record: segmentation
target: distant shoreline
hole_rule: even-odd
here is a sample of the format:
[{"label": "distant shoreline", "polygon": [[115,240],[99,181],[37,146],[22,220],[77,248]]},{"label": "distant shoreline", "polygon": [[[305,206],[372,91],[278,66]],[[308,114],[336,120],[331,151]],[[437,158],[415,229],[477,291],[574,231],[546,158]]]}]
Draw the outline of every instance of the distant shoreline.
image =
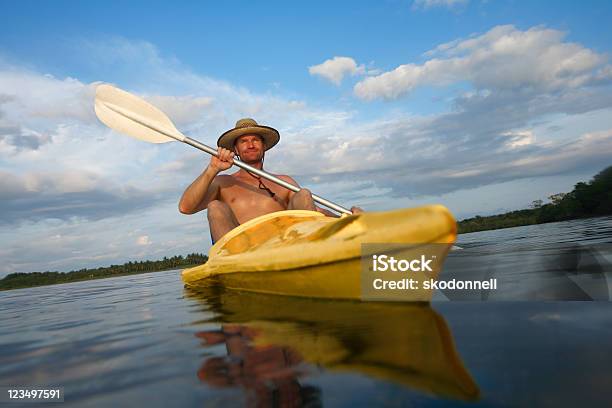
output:
[{"label": "distant shoreline", "polygon": [[[474,220],[474,218],[467,219],[457,222],[458,228],[458,235],[477,232],[482,232],[489,231],[512,228],[525,226],[536,225],[542,225],[551,223],[568,221],[577,220],[581,220],[601,217],[605,217],[606,214],[602,215],[595,215],[587,217],[582,217],[570,218],[562,220],[554,220],[542,222],[532,222],[518,223],[510,225],[498,226],[494,226],[486,227],[482,229],[466,230],[462,230],[462,223]],[[499,217],[512,213],[506,213],[504,214],[494,215],[490,216],[478,217],[485,222],[494,220]],[[531,211],[529,210],[518,210],[514,212],[527,211]]]},{"label": "distant shoreline", "polygon": [[500,229],[521,226],[543,224],[553,222],[590,218],[608,215],[612,215],[612,165],[598,173],[589,183],[581,182],[577,183],[571,192],[554,194],[549,197],[550,202],[545,204],[542,199],[533,201],[531,209],[524,209],[486,217],[477,216],[457,222],[459,234],[466,233]]},{"label": "distant shoreline", "polygon": [[156,261],[142,261],[130,262],[119,265],[112,265],[108,267],[93,268],[67,272],[50,272],[12,273],[0,280],[0,291],[26,288],[101,279],[155,272],[161,272],[176,269],[182,269],[197,266],[204,263],[209,259],[206,255],[194,253],[186,256],[176,256]]},{"label": "distant shoreline", "polygon": [[[108,276],[96,276],[84,278],[77,279],[68,281],[61,281],[34,285],[18,287],[6,288],[0,286],[0,291],[3,291],[21,289],[43,286],[48,286],[86,281],[106,279],[133,275],[137,275],[149,273],[153,273],[169,271],[176,269],[180,269],[194,267],[199,265],[187,265],[182,267],[176,268],[171,268],[155,271],[147,271],[126,273],[116,274]],[[0,282],[1,285],[1,279]]]}]

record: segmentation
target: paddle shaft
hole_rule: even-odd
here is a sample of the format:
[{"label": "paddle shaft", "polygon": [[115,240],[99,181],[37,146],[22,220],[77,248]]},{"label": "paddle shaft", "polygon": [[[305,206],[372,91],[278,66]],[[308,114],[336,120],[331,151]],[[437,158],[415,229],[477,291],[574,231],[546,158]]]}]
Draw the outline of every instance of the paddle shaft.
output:
[{"label": "paddle shaft", "polygon": [[[300,188],[262,170],[253,167],[234,158],[233,164],[249,172],[257,175],[273,182],[294,192],[298,192]],[[316,202],[326,206],[340,213],[352,214],[351,211],[341,206],[314,194],[312,194],[312,198]],[[196,140],[186,137],[182,141],[187,144],[214,156],[218,156],[218,151]]]}]

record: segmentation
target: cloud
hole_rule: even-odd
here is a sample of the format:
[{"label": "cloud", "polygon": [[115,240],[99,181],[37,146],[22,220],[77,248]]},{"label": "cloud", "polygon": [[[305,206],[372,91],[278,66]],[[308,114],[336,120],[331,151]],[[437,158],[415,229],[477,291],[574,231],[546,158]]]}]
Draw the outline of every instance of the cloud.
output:
[{"label": "cloud", "polygon": [[412,9],[420,9],[418,8],[427,9],[437,7],[455,8],[456,6],[468,4],[469,0],[414,0]]},{"label": "cloud", "polygon": [[[505,143],[510,149],[500,149],[492,151],[493,157],[474,158],[460,152],[456,158],[443,167],[430,167],[429,173],[420,171],[418,177],[412,177],[396,171],[390,179],[392,183],[383,183],[391,187],[394,195],[401,196],[417,191],[421,194],[437,195],[454,191],[523,178],[550,176],[564,174],[581,169],[592,169],[596,171],[611,164],[610,159],[612,152],[612,129],[594,134],[583,134],[576,141],[556,146],[532,145],[521,149],[511,141]],[[380,176],[389,177],[389,172],[381,172]],[[444,154],[449,158],[451,153],[450,149]],[[417,168],[421,169],[425,166],[417,164]]]},{"label": "cloud", "polygon": [[95,90],[95,84],[86,85],[76,79],[70,77],[59,79],[47,74],[42,74],[22,67],[8,66],[0,62],[0,88],[3,92],[0,96],[0,106],[3,112],[3,117],[10,117],[18,123],[26,122],[39,124],[55,120],[77,120],[83,122],[91,122],[96,119],[91,104]]},{"label": "cloud", "polygon": [[53,172],[45,173],[29,173],[22,175],[0,171],[0,225],[16,224],[28,221],[35,222],[47,219],[69,220],[79,218],[91,220],[101,219],[144,209],[157,204],[167,199],[160,191],[147,191],[125,185],[119,185],[112,180],[93,174],[82,171],[62,173]]},{"label": "cloud", "polygon": [[[296,175],[298,181],[305,180],[316,185],[334,181],[347,183],[356,180],[394,197],[406,197],[435,196],[460,190],[513,180],[564,174],[578,171],[594,173],[611,164],[612,150],[612,123],[608,122],[608,130],[577,135],[573,139],[555,141],[549,133],[530,127],[524,128],[532,118],[527,109],[514,115],[506,111],[492,112],[490,118],[475,119],[475,110],[449,113],[430,118],[399,118],[359,125],[347,123],[344,131],[350,138],[320,136],[279,150],[274,157],[283,163],[292,163],[286,171]],[[611,110],[603,110],[601,116],[610,115]],[[375,139],[368,135],[382,135]],[[504,114],[511,117],[503,120]],[[576,119],[582,114],[575,114]]]},{"label": "cloud", "polygon": [[175,96],[143,95],[148,101],[168,115],[176,126],[187,126],[196,123],[210,111],[212,107],[214,99],[208,96]]},{"label": "cloud", "polygon": [[150,245],[151,243],[148,236],[146,235],[142,235],[144,236],[139,236],[136,241],[138,245],[143,246]]},{"label": "cloud", "polygon": [[534,143],[534,134],[530,129],[525,131],[512,131],[502,134],[509,138],[508,146],[512,148],[517,148],[517,147],[529,145]]},{"label": "cloud", "polygon": [[6,118],[2,105],[8,105],[16,100],[15,96],[8,94],[0,94],[0,153],[9,154],[26,150],[36,150],[42,145],[50,141],[49,136],[37,132],[23,127],[17,123]]},{"label": "cloud", "polygon": [[340,85],[341,82],[345,75],[349,74],[354,75],[365,73],[365,67],[362,65],[358,65],[352,58],[335,56],[331,59],[329,59],[318,65],[310,66],[308,71],[312,75],[318,75],[330,81],[336,85]]},{"label": "cloud", "polygon": [[38,150],[40,146],[49,142],[51,137],[36,132],[13,125],[0,125],[0,153],[10,154],[26,150]]},{"label": "cloud", "polygon": [[477,90],[508,91],[520,89],[545,93],[574,89],[600,82],[609,82],[612,78],[611,69],[605,56],[575,43],[564,42],[565,33],[557,30],[535,27],[523,32],[510,25],[495,27],[485,34],[465,40],[455,41],[442,45],[425,54],[432,58],[421,64],[410,63],[401,65],[393,70],[362,80],[354,86],[354,94],[363,100],[384,99],[396,99],[409,93],[419,86],[442,86],[467,81]]}]

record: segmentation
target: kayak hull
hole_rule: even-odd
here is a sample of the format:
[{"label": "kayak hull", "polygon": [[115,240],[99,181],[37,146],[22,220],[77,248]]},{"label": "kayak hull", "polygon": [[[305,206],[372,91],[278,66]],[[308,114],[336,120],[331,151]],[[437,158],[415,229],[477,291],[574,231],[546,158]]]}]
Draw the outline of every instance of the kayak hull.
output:
[{"label": "kayak hull", "polygon": [[206,284],[219,285],[229,289],[244,290],[254,292],[270,294],[279,294],[291,296],[339,299],[359,299],[361,294],[360,275],[361,271],[359,258],[356,258],[310,267],[274,271],[246,272],[239,272],[220,274],[211,276]]}]

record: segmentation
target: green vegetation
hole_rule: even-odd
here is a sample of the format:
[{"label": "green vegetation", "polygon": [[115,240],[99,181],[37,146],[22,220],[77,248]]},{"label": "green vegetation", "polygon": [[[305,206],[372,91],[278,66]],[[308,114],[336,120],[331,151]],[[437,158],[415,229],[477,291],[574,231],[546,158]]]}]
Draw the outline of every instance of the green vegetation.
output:
[{"label": "green vegetation", "polygon": [[542,200],[537,200],[532,203],[532,208],[510,212],[503,214],[484,217],[479,216],[463,220],[458,223],[459,233],[464,233],[552,222],[607,215],[612,214],[612,165],[599,173],[588,183],[580,182],[575,185],[574,190],[569,193],[555,194],[549,197],[550,203],[544,204]]},{"label": "green vegetation", "polygon": [[108,267],[102,267],[94,269],[84,269],[68,272],[49,272],[17,273],[10,274],[0,280],[0,290],[5,290],[38,286],[112,277],[182,268],[203,264],[208,260],[207,256],[202,254],[194,253],[184,257],[179,255],[169,258],[165,257],[161,260],[155,261],[150,261],[130,262],[120,265],[112,265]]}]

